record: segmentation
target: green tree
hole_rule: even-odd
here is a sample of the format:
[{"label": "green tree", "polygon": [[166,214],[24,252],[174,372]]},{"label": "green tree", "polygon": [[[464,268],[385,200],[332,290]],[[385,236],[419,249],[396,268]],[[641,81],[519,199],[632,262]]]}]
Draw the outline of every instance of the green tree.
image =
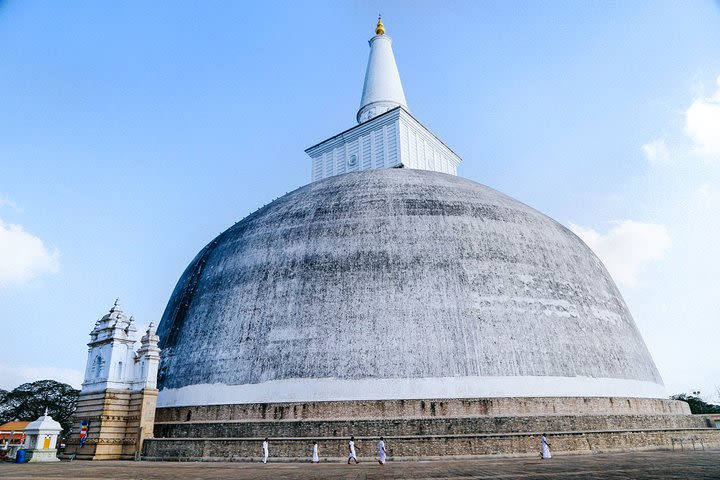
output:
[{"label": "green tree", "polygon": [[720,405],[710,404],[702,400],[699,396],[691,394],[677,394],[670,397],[671,399],[684,401],[688,403],[692,414],[707,414],[720,413]]},{"label": "green tree", "polygon": [[72,424],[71,418],[76,408],[78,396],[80,392],[69,385],[52,380],[42,380],[23,384],[8,392],[0,392],[0,423],[13,420],[20,420],[33,421],[44,414],[46,407],[50,416],[61,424],[63,428],[63,434],[67,434]]}]

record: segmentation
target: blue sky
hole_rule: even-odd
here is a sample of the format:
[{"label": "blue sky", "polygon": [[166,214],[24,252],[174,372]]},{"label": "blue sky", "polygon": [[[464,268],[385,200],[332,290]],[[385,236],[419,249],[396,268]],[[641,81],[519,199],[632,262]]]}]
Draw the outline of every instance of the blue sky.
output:
[{"label": "blue sky", "polygon": [[708,399],[720,400],[719,297],[720,118],[720,4],[712,2],[428,2],[290,2],[273,4],[230,2],[68,2],[0,1],[0,325],[5,339],[0,367],[0,389],[50,375],[79,385],[89,331],[117,296],[139,324],[158,322],[177,279],[200,248],[242,217],[310,180],[310,162],[302,150],[354,125],[376,13],[382,12],[393,46],[411,112],[465,159],[458,174],[507,193],[573,228],[603,259],[619,285],[671,394],[700,389]]}]

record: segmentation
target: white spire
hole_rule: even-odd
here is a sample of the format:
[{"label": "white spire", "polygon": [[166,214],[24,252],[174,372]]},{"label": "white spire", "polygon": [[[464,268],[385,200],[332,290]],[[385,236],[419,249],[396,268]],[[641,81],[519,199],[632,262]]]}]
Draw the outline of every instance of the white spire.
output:
[{"label": "white spire", "polygon": [[378,19],[375,36],[369,40],[370,50],[360,108],[357,114],[357,123],[362,123],[398,106],[402,106],[407,109],[405,97],[392,48],[392,39],[386,35],[381,19]]},{"label": "white spire", "polygon": [[391,45],[391,39],[387,36],[381,20],[379,18],[374,37],[369,41],[370,51],[360,109],[356,115],[359,124],[305,150],[312,160],[312,182],[333,176],[356,171],[397,168],[421,169],[455,175],[462,159],[409,113]]}]

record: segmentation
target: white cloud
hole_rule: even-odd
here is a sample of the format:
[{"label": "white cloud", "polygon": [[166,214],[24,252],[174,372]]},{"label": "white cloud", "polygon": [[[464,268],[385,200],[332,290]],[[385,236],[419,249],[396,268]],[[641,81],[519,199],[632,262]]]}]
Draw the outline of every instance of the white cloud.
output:
[{"label": "white cloud", "polygon": [[704,98],[699,98],[694,101],[685,113],[685,119],[686,121],[685,130],[687,134],[693,141],[693,150],[700,154],[716,160],[720,160],[720,77],[718,77],[717,82],[718,89],[712,96]]},{"label": "white cloud", "polygon": [[685,117],[684,133],[690,141],[689,145],[684,141],[680,141],[678,137],[668,145],[665,138],[659,138],[643,145],[642,149],[647,160],[652,164],[658,166],[675,164],[679,160],[695,156],[710,160],[720,161],[720,77],[716,79],[717,89],[711,96],[704,95],[702,86],[697,89],[696,97],[684,113]]},{"label": "white cloud", "polygon": [[48,379],[69,384],[74,387],[79,389],[83,380],[84,372],[74,369],[51,367],[34,367],[26,365],[12,365],[0,363],[0,388],[10,390],[24,383]]},{"label": "white cloud", "polygon": [[638,283],[637,276],[645,264],[662,259],[671,245],[671,240],[664,225],[637,222],[629,220],[616,222],[609,232],[602,234],[592,229],[570,223],[570,229],[584,241],[600,258],[618,285],[629,287],[635,287]]},{"label": "white cloud", "polygon": [[672,163],[672,158],[665,143],[665,140],[661,138],[653,141],[642,146],[642,148],[648,160],[654,164],[663,164]]},{"label": "white cloud", "polygon": [[13,284],[21,284],[45,272],[54,273],[59,269],[58,254],[56,250],[51,252],[46,248],[41,239],[25,231],[21,225],[9,224],[0,219],[0,288]]}]

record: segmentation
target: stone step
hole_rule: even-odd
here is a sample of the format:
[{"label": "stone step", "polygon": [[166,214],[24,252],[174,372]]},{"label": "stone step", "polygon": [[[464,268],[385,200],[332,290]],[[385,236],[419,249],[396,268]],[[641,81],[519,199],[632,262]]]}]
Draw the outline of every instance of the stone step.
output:
[{"label": "stone step", "polygon": [[295,403],[281,403],[229,404],[178,407],[161,407],[156,410],[155,421],[162,422],[247,420],[331,420],[428,418],[441,417],[451,418],[489,416],[531,415],[604,415],[647,414],[683,415],[690,414],[687,402],[662,399],[605,397],[495,397],[489,398],[403,400],[334,401]]},{"label": "stone step", "polygon": [[454,435],[461,434],[569,431],[634,430],[640,429],[697,428],[712,427],[707,417],[694,415],[542,415],[538,416],[517,416],[462,418],[423,418],[395,420],[384,419],[370,420],[304,421],[255,421],[155,422],[154,431],[155,438],[232,438],[255,437],[336,437],[363,436]]},{"label": "stone step", "polygon": [[[537,432],[519,433],[447,435],[407,436],[385,436],[388,454],[391,459],[426,459],[450,456],[532,456],[539,455],[541,433]],[[553,432],[547,432],[548,440],[555,455],[599,453],[633,450],[645,450],[681,448],[673,441],[679,438],[696,438],[695,449],[720,448],[720,430],[712,428],[696,428],[692,429],[659,429]],[[262,437],[252,438],[158,438],[145,440],[142,458],[149,460],[260,461],[262,456]],[[347,458],[347,438],[320,437],[274,438],[270,437],[269,441],[271,461],[300,461],[309,460],[314,439],[318,441],[321,459],[339,461]],[[356,448],[360,460],[374,460],[377,456],[377,437],[356,436]],[[690,443],[686,442],[683,448],[691,448]]]}]

